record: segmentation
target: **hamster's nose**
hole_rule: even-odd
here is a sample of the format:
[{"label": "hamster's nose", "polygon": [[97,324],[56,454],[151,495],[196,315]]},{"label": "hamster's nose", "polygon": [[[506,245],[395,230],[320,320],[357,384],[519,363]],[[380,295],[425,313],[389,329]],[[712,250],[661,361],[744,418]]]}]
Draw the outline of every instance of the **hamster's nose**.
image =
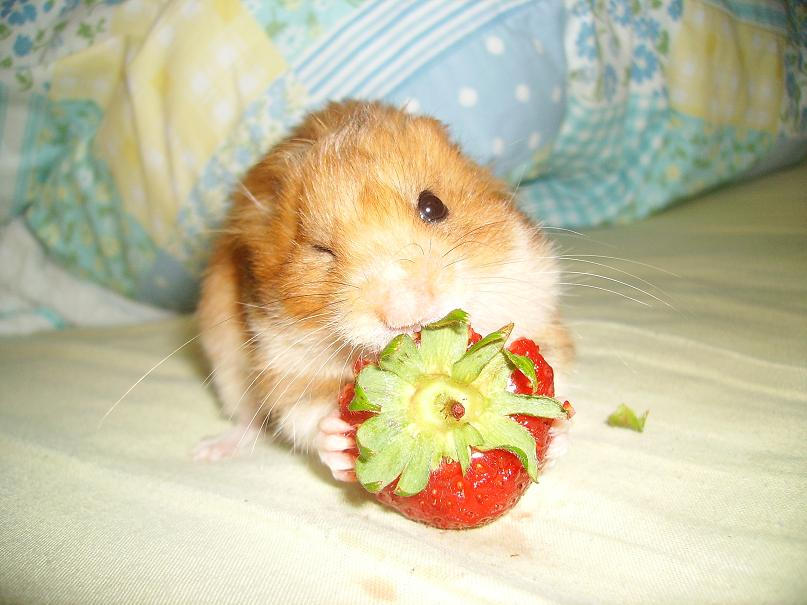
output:
[{"label": "hamster's nose", "polygon": [[377,306],[376,313],[380,320],[391,330],[407,331],[411,328],[419,328],[421,322],[432,319],[436,308],[436,300],[431,292],[423,288],[415,288],[398,285],[389,288],[386,295],[382,299],[382,304]]}]

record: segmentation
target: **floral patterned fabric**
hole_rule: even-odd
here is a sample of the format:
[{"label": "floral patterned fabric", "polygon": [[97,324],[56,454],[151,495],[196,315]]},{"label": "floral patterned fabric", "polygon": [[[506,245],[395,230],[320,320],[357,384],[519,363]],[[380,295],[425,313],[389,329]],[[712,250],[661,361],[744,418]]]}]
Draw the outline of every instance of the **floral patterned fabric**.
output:
[{"label": "floral patterned fabric", "polygon": [[759,172],[798,160],[807,150],[807,4],[761,0],[569,0],[566,38],[568,69],[567,111],[561,131],[549,157],[536,158],[521,189],[521,202],[530,213],[551,225],[584,226],[638,219],[666,205],[754,171]]},{"label": "floral patterned fabric", "polygon": [[52,257],[77,274],[140,301],[176,309],[192,309],[213,234],[226,212],[229,194],[242,172],[306,112],[331,99],[351,97],[381,99],[443,119],[467,152],[519,188],[519,201],[527,213],[551,226],[570,227],[636,219],[684,197],[732,179],[797,161],[807,147],[807,12],[804,3],[757,0],[539,0],[396,2],[389,0],[210,0],[0,0],[0,223],[19,216]]}]

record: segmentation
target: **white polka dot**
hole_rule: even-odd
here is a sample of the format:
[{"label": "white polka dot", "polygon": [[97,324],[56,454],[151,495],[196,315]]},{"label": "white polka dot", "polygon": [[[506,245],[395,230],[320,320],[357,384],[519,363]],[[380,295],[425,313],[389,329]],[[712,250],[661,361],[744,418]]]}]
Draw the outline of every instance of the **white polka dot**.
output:
[{"label": "white polka dot", "polygon": [[154,148],[150,148],[146,153],[146,162],[149,167],[153,169],[159,168],[165,164],[165,159],[163,153],[159,150]]},{"label": "white polka dot", "polygon": [[696,73],[697,69],[696,64],[692,61],[687,61],[683,66],[682,70],[685,76],[690,77]]},{"label": "white polka dot", "polygon": [[162,27],[157,31],[156,36],[157,41],[162,45],[166,47],[170,45],[174,38],[175,33],[173,26],[167,25]]},{"label": "white polka dot", "polygon": [[492,153],[497,156],[501,155],[503,153],[505,146],[505,141],[501,138],[498,137],[493,139],[492,144]]},{"label": "white polka dot", "polygon": [[141,12],[145,8],[141,0],[130,0],[124,4],[123,9],[124,10],[129,13],[134,14]]},{"label": "white polka dot", "polygon": [[532,43],[534,48],[539,55],[543,55],[545,51],[545,49],[543,43],[538,39],[533,39]]},{"label": "white polka dot", "polygon": [[671,92],[672,100],[676,103],[682,103],[686,101],[688,97],[688,92],[684,89],[676,88]]},{"label": "white polka dot", "polygon": [[653,149],[658,149],[662,146],[663,142],[663,138],[661,136],[657,136],[651,141],[651,145]]},{"label": "white polka dot", "polygon": [[130,196],[132,201],[136,204],[141,205],[145,202],[146,198],[144,189],[139,185],[133,185],[130,191]]},{"label": "white polka dot", "polygon": [[462,87],[459,91],[458,99],[460,104],[465,107],[471,107],[475,106],[478,100],[478,94],[476,90],[472,88],[468,87]]},{"label": "white polka dot", "polygon": [[92,89],[95,94],[103,94],[107,89],[107,82],[102,79],[97,79],[92,82]]},{"label": "white polka dot", "polygon": [[201,3],[195,2],[186,2],[183,6],[181,10],[181,14],[186,17],[190,17],[196,15],[200,12],[201,8]]},{"label": "white polka dot", "polygon": [[240,78],[239,81],[240,88],[244,91],[248,93],[254,91],[257,86],[259,82],[259,78],[253,73],[248,73],[243,74]]},{"label": "white polka dot", "polygon": [[515,97],[518,101],[523,102],[529,101],[530,97],[530,89],[527,85],[522,83],[516,86],[515,91]]},{"label": "white polka dot", "polygon": [[218,102],[214,108],[213,112],[213,116],[218,122],[223,123],[229,121],[233,115],[233,109],[230,103],[223,100]]},{"label": "white polka dot", "polygon": [[537,149],[540,144],[541,140],[541,136],[539,132],[532,132],[529,137],[528,141],[528,145],[529,149]]},{"label": "white polka dot", "polygon": [[498,55],[502,54],[504,51],[504,44],[502,40],[497,36],[490,36],[486,38],[485,43],[486,48],[491,54]]},{"label": "white polka dot", "polygon": [[562,92],[561,87],[558,86],[554,87],[551,94],[552,96],[552,100],[556,103],[560,102],[562,97]]},{"label": "white polka dot", "polygon": [[219,49],[217,55],[217,59],[220,65],[224,67],[230,66],[235,60],[238,54],[236,50],[233,46],[227,45],[222,45]]},{"label": "white polka dot", "polygon": [[77,181],[82,187],[87,188],[92,184],[93,180],[93,176],[89,169],[83,167],[77,171]]},{"label": "white polka dot", "polygon": [[191,88],[193,92],[197,94],[201,94],[205,92],[209,89],[210,85],[210,81],[206,73],[202,72],[197,72],[192,76],[191,81]]},{"label": "white polka dot", "polygon": [[420,109],[420,101],[416,98],[409,98],[404,104],[404,111],[411,114],[417,113]]},{"label": "white polka dot", "polygon": [[193,150],[185,148],[182,153],[182,159],[186,166],[191,167],[196,165],[196,156]]},{"label": "white polka dot", "polygon": [[694,22],[699,25],[703,25],[706,16],[703,8],[699,7],[693,14]]}]

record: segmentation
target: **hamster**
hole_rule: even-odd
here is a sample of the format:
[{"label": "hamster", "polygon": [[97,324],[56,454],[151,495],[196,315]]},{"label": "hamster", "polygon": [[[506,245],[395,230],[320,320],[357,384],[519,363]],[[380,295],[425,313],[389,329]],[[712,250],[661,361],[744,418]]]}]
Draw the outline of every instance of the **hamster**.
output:
[{"label": "hamster", "polygon": [[196,459],[215,460],[252,446],[266,428],[302,451],[315,450],[337,479],[352,480],[353,457],[345,451],[356,445],[344,434],[350,427],[338,418],[337,397],[342,385],[352,378],[351,364],[358,356],[376,353],[397,333],[412,332],[458,307],[468,311],[475,329],[484,334],[514,321],[514,336],[528,336],[538,342],[550,362],[562,370],[573,358],[573,345],[559,312],[558,268],[552,243],[516,209],[508,186],[465,156],[438,120],[413,115],[379,102],[349,101],[331,104],[308,117],[249,170],[234,194],[229,217],[215,246],[203,281],[198,312],[202,344],[214,372],[213,382],[224,411],[237,425],[225,434],[201,442],[195,450]]}]

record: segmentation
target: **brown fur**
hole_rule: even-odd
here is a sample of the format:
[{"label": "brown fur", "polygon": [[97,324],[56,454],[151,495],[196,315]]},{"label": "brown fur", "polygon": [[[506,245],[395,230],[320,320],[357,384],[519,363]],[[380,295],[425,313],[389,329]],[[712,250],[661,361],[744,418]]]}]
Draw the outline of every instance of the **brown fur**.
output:
[{"label": "brown fur", "polygon": [[[461,154],[439,122],[376,103],[345,102],[331,105],[309,117],[248,172],[236,193],[226,229],[217,243],[203,285],[199,313],[204,345],[215,371],[215,382],[226,412],[237,417],[240,425],[261,425],[269,417],[288,438],[308,448],[320,419],[334,408],[339,385],[349,376],[349,364],[361,351],[376,350],[397,331],[433,319],[458,305],[470,311],[477,331],[488,331],[515,320],[517,332],[532,337],[550,349],[556,363],[570,361],[573,347],[557,311],[557,278],[552,246],[514,207],[507,186]],[[450,210],[446,221],[424,224],[416,208],[418,195],[426,189],[439,196]]]}]

